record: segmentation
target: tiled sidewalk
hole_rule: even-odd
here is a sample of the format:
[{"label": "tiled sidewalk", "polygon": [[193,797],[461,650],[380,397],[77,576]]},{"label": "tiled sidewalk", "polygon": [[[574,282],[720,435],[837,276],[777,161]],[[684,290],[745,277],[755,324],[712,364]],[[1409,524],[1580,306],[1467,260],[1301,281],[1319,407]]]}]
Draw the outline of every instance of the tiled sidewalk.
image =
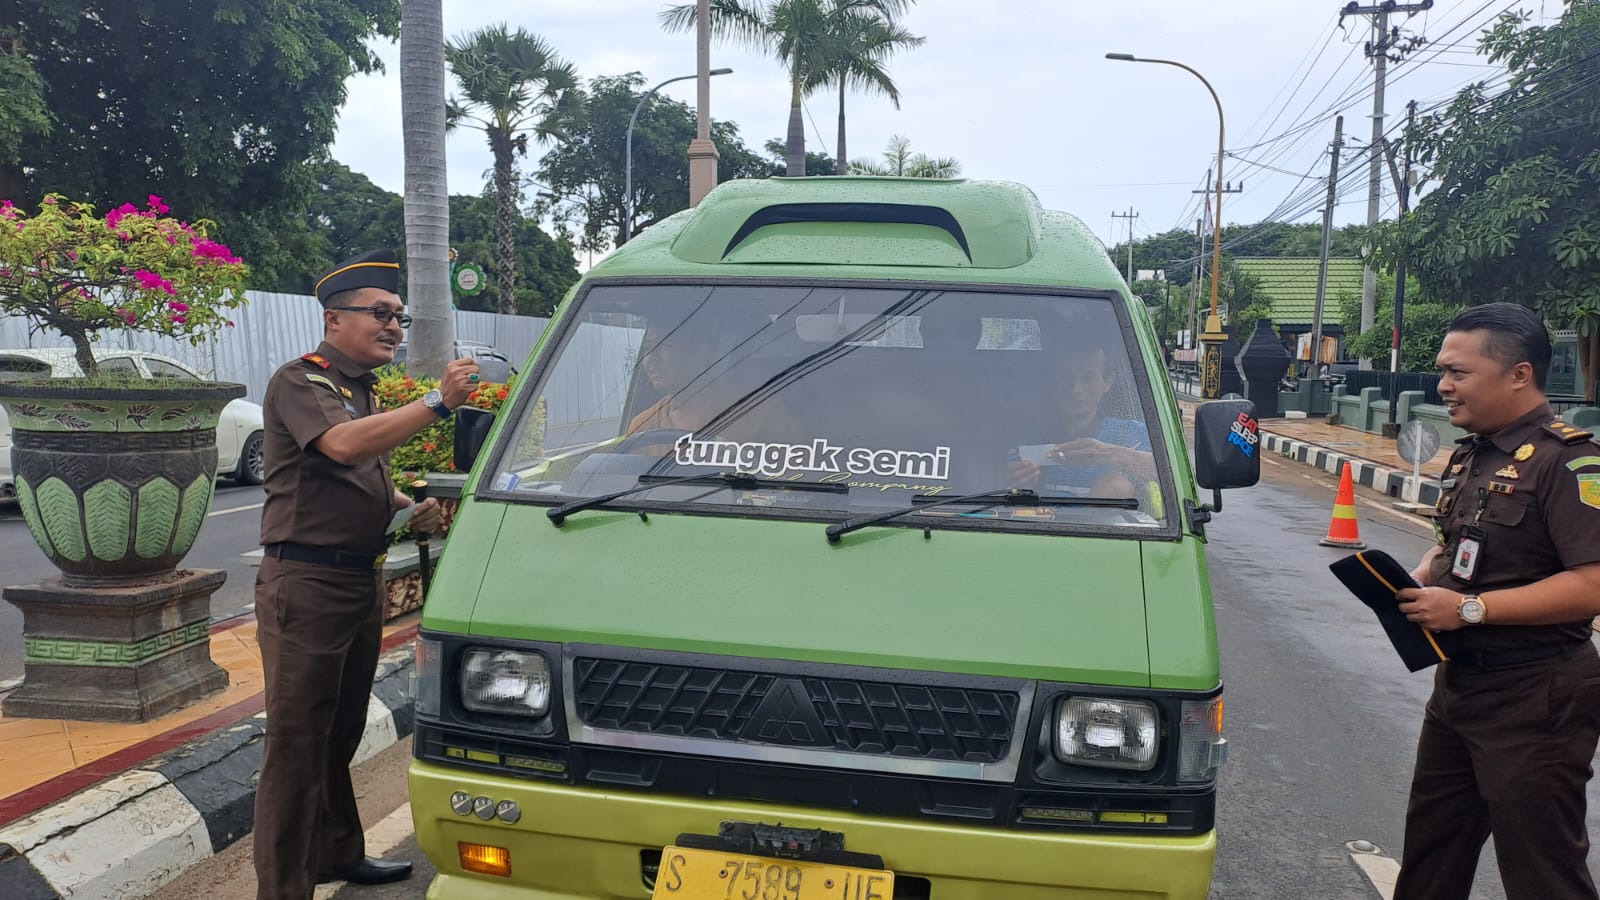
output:
[{"label": "tiled sidewalk", "polygon": [[[191,706],[147,723],[129,724],[0,717],[0,824],[6,823],[209,732],[256,714],[263,708],[262,673],[254,617],[247,615],[211,626],[211,656],[230,675],[227,689]],[[384,650],[404,642],[414,633],[419,614],[413,613],[384,625]]]}]

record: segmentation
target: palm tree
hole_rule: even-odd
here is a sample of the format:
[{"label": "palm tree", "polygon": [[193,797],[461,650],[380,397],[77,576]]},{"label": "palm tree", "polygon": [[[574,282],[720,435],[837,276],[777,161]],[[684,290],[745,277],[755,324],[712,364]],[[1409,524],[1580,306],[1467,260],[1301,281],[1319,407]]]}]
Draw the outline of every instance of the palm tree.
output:
[{"label": "palm tree", "polygon": [[453,353],[454,335],[448,255],[448,196],[445,157],[445,114],[446,98],[442,0],[402,0],[401,71],[405,172],[404,198],[408,305],[418,325],[409,336],[408,368],[415,374],[439,377]]},{"label": "palm tree", "polygon": [[496,234],[498,311],[509,314],[515,311],[514,239],[518,194],[515,157],[526,155],[530,131],[538,144],[567,139],[567,127],[578,114],[582,99],[575,67],[558,56],[546,41],[520,28],[512,33],[504,23],[476,31],[445,46],[445,56],[462,89],[462,99],[450,99],[446,115],[447,129],[464,123],[484,132],[494,158],[493,184],[497,202]]},{"label": "palm tree", "polygon": [[[788,67],[791,89],[786,149],[786,174],[792,178],[805,175],[804,130],[802,104],[805,95],[819,84],[817,74],[830,68],[831,46],[838,19],[857,10],[890,20],[909,0],[709,0],[712,33],[771,53]],[[686,31],[695,27],[697,5],[689,3],[668,8],[659,17],[668,31]]]},{"label": "palm tree", "polygon": [[853,175],[905,177],[916,178],[954,178],[961,173],[961,163],[953,157],[930,157],[922,153],[913,154],[910,149],[909,138],[895,134],[890,140],[883,155],[882,164],[864,158],[850,162],[849,173]]},{"label": "palm tree", "polygon": [[887,14],[864,9],[850,9],[830,17],[831,30],[827,64],[815,74],[810,89],[837,84],[839,93],[836,170],[841,173],[847,171],[845,100],[849,88],[886,95],[897,110],[900,106],[900,93],[884,64],[896,51],[921,46],[927,39],[910,33],[895,20],[914,0],[895,0]]}]

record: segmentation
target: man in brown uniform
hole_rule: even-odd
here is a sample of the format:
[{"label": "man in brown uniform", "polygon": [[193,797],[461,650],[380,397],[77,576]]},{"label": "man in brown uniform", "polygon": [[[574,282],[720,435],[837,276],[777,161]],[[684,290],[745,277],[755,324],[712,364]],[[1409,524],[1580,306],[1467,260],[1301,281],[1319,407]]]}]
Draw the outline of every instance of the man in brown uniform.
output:
[{"label": "man in brown uniform", "polygon": [[[447,365],[439,390],[400,409],[378,413],[372,369],[390,363],[408,322],[397,294],[399,267],[393,252],[377,251],[344,262],[318,280],[317,295],[324,307],[325,340],[315,351],[280,368],[269,382],[264,403],[266,478],[261,540],[266,553],[256,583],[258,638],[263,660],[267,729],[255,810],[254,853],[259,898],[311,898],[316,882],[340,879],[358,883],[380,883],[408,877],[411,865],[367,858],[348,766],[361,740],[380,643],[386,530],[395,511],[412,504],[390,481],[389,452],[463,403],[476,387],[477,365],[461,358]],[[438,520],[437,504],[429,499],[415,509],[410,523],[425,530]]]},{"label": "man in brown uniform", "polygon": [[1592,619],[1600,610],[1600,443],[1554,416],[1543,392],[1552,349],[1543,322],[1523,306],[1501,303],[1466,309],[1451,325],[1437,358],[1441,394],[1453,423],[1469,432],[1448,463],[1437,520],[1440,539],[1412,574],[1424,586],[1399,592],[1407,618],[1433,631],[1461,630],[1463,648],[1439,665],[1419,739],[1395,900],[1466,900],[1483,842],[1492,833],[1506,895],[1511,900],[1562,900],[1597,897],[1587,865],[1586,789],[1600,727],[1600,659],[1591,640]]}]

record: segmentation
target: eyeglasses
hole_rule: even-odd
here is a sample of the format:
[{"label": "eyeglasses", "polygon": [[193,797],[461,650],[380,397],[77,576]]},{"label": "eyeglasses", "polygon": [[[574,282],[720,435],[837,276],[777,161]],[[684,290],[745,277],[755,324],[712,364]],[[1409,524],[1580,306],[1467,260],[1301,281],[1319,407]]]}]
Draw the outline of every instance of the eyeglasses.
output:
[{"label": "eyeglasses", "polygon": [[407,314],[396,312],[387,307],[379,306],[337,306],[330,308],[338,310],[370,313],[380,325],[386,326],[392,321],[398,321],[402,328],[408,328],[412,323],[412,317]]}]

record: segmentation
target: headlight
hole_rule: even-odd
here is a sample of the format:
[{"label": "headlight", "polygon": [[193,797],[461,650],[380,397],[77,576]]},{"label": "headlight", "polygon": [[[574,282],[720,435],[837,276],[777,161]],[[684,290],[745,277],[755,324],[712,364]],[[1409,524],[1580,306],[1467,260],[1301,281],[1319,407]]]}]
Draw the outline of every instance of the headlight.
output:
[{"label": "headlight", "polygon": [[1154,705],[1145,701],[1082,697],[1069,697],[1061,702],[1057,711],[1055,751],[1064,763],[1117,769],[1148,771],[1154,766],[1157,754],[1158,713]]},{"label": "headlight", "polygon": [[1227,743],[1221,736],[1224,710],[1223,697],[1219,695],[1207,701],[1181,703],[1181,714],[1178,781],[1194,783],[1206,782],[1215,778],[1220,764],[1226,759]]},{"label": "headlight", "polygon": [[526,716],[544,716],[549,710],[551,681],[549,666],[544,656],[538,652],[495,649],[470,649],[465,655],[462,668],[461,685],[462,701],[466,708],[473,711]]},{"label": "headlight", "polygon": [[438,717],[441,712],[442,680],[442,667],[443,661],[442,646],[439,641],[419,637],[416,642],[412,687],[416,715]]}]

